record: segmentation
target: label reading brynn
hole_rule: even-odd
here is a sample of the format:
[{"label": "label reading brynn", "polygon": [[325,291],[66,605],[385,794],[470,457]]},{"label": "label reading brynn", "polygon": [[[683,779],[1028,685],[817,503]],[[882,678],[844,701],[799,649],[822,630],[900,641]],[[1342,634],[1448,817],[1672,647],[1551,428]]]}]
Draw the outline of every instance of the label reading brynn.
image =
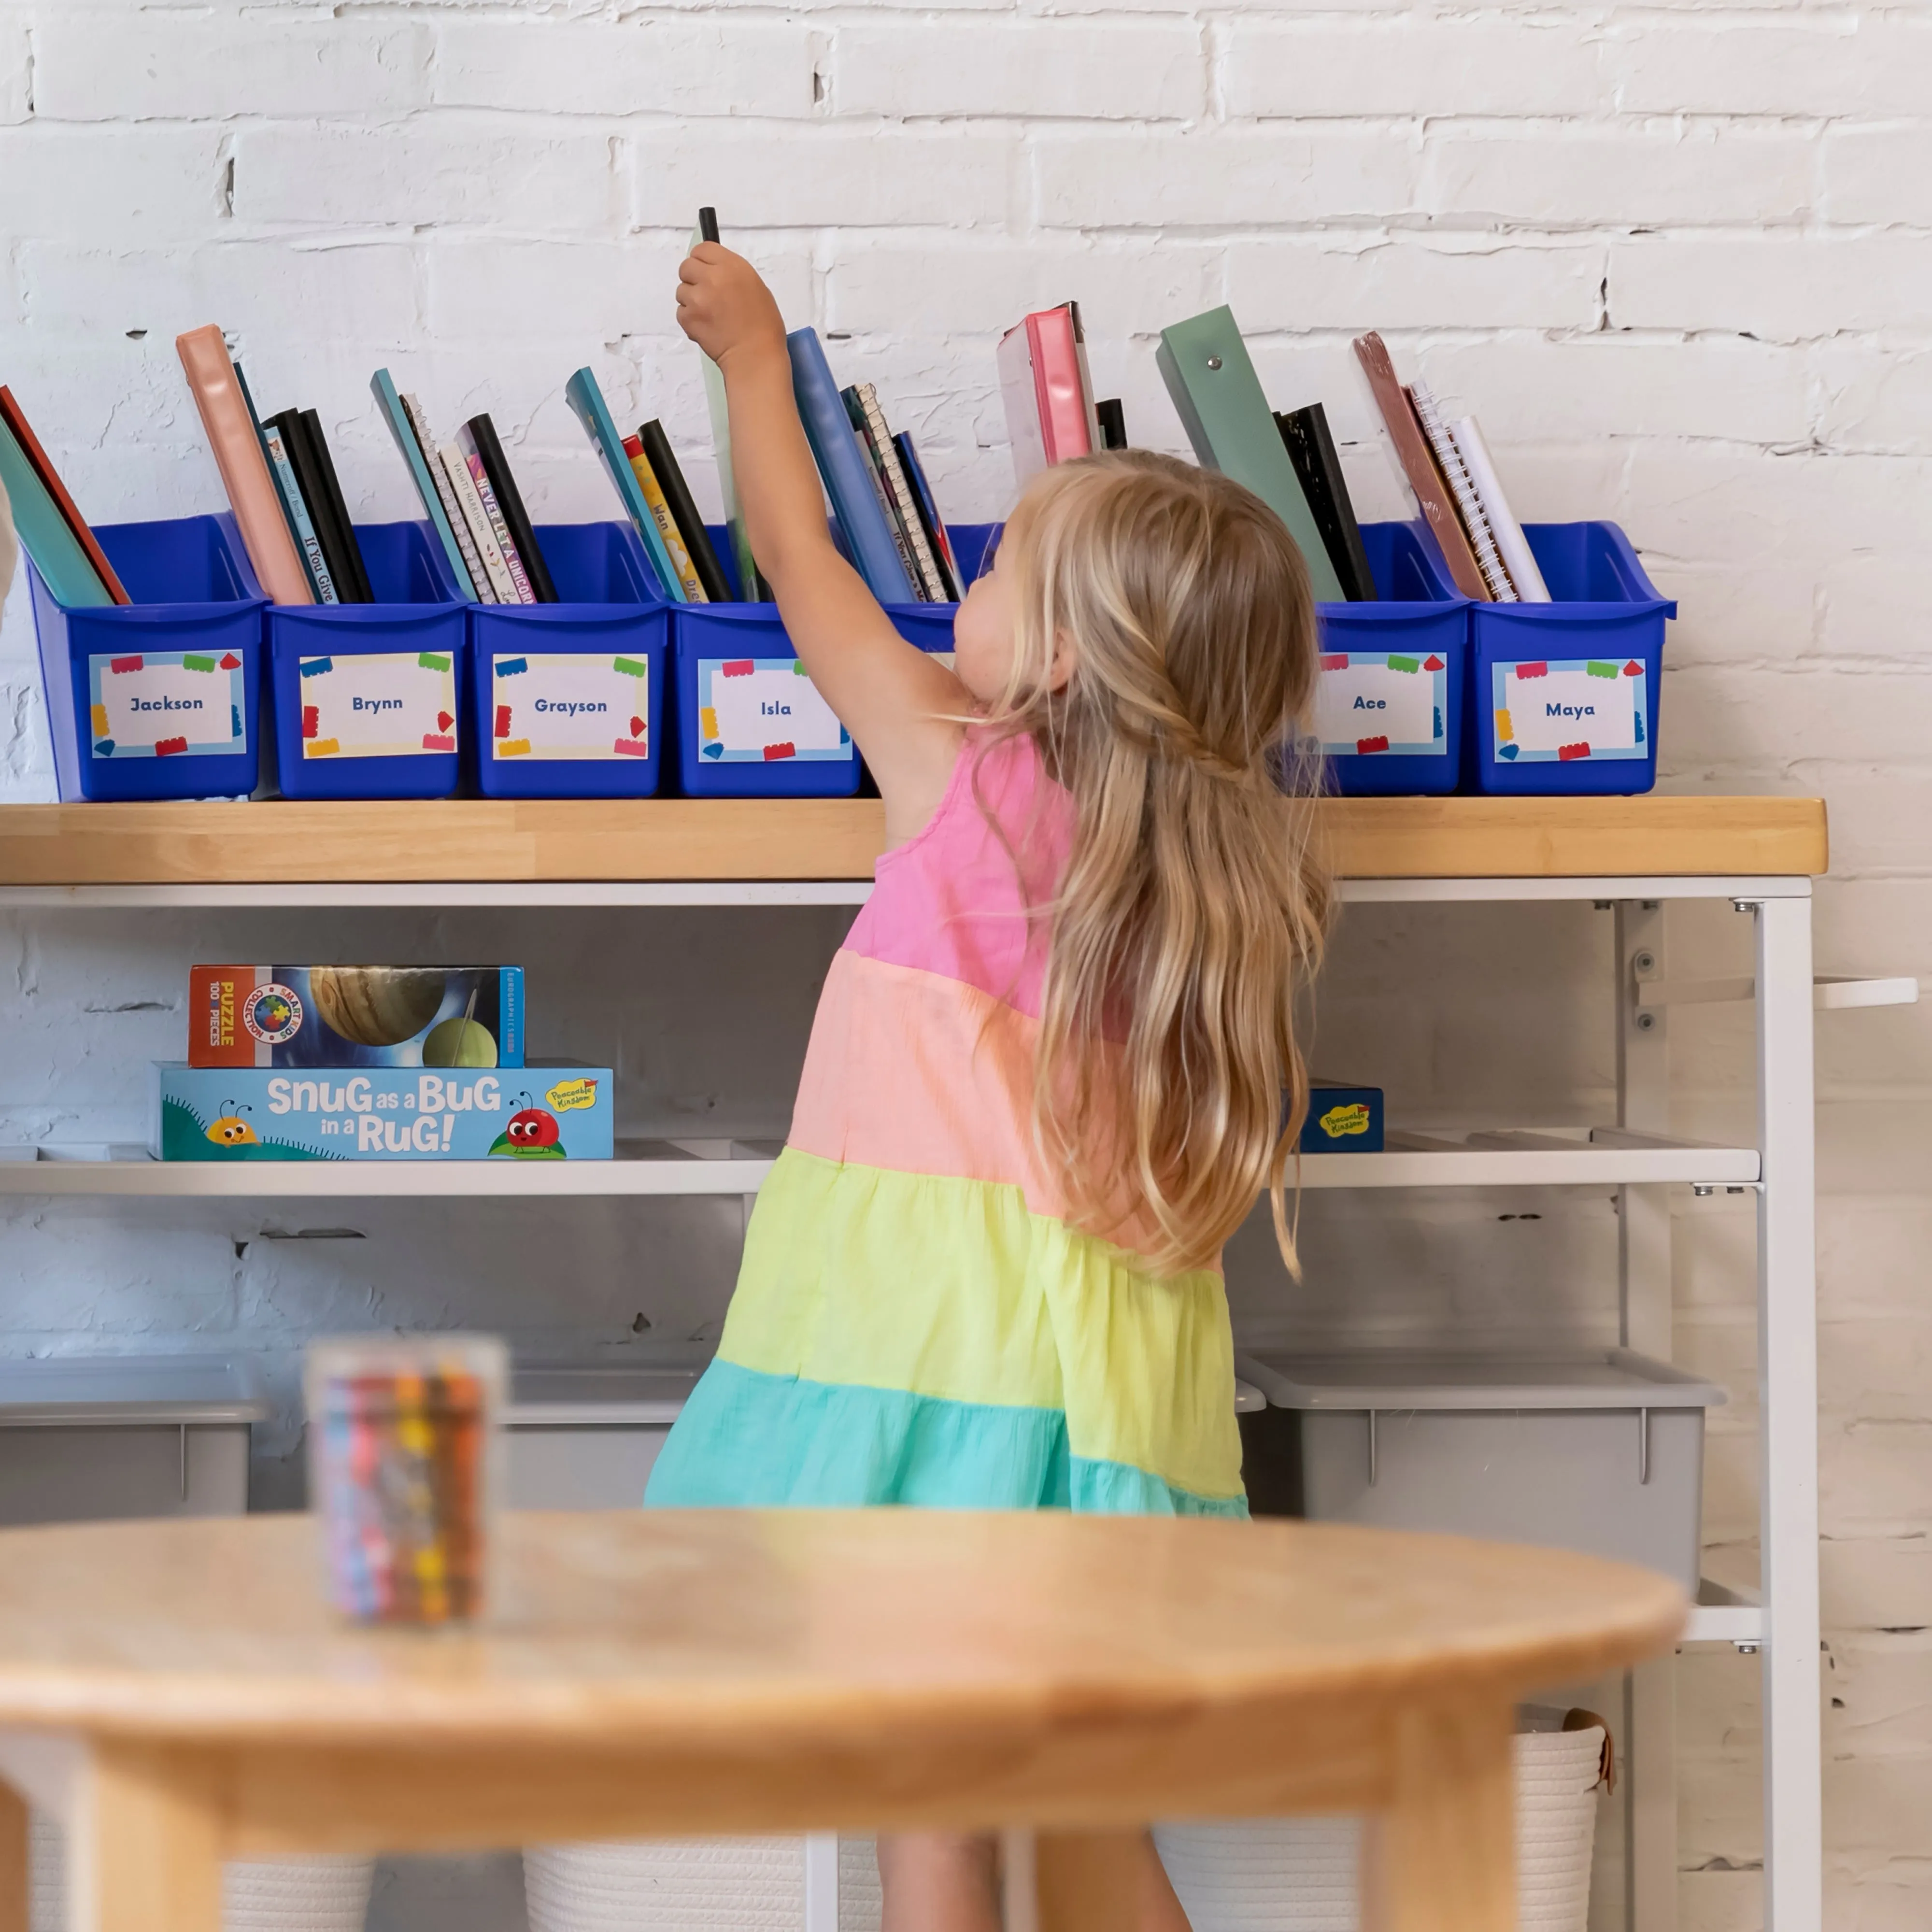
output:
[{"label": "label reading brynn", "polygon": [[304,656],[298,660],[304,758],[418,756],[453,753],[457,748],[456,698],[452,656],[444,652]]}]

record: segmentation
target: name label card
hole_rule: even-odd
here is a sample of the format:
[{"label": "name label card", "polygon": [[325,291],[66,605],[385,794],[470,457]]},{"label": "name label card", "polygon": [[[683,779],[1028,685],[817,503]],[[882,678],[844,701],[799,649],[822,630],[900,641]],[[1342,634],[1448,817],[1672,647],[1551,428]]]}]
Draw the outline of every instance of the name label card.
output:
[{"label": "name label card", "polygon": [[91,749],[94,756],[116,758],[245,753],[248,744],[244,665],[236,653],[150,652],[89,656]]},{"label": "name label card", "polygon": [[796,659],[700,659],[697,668],[700,711],[700,752],[706,759],[720,762],[844,761],[854,755],[849,735]]},{"label": "name label card", "polygon": [[490,748],[492,758],[613,761],[649,755],[648,665],[645,658],[606,653],[494,653],[491,664],[492,731]]},{"label": "name label card", "polygon": [[1318,680],[1315,712],[1316,733],[1329,755],[1431,755],[1446,750],[1446,663],[1438,655],[1352,652],[1322,654]]},{"label": "name label card", "polygon": [[1492,667],[1492,693],[1498,757],[1506,762],[1548,762],[1640,759],[1647,755],[1644,725],[1647,704],[1646,672],[1640,662],[1566,660],[1527,662]]},{"label": "name label card", "polygon": [[424,652],[313,656],[298,659],[304,758],[447,755],[457,749],[456,698],[452,657],[446,652]]}]

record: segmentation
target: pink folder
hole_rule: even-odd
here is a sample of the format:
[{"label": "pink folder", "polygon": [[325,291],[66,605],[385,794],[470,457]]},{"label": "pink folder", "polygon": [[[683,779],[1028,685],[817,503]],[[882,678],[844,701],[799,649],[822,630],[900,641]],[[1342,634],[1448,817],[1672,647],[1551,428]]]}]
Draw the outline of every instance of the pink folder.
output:
[{"label": "pink folder", "polygon": [[1071,302],[1028,316],[1003,338],[998,352],[1001,388],[1018,481],[1022,488],[1042,468],[1088,454],[1101,446],[1077,304]]}]

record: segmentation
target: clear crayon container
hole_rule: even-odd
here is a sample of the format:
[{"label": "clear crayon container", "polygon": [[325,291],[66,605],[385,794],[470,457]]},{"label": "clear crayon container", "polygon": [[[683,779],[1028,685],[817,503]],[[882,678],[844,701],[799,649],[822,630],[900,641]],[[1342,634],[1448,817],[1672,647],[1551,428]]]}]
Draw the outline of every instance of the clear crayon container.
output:
[{"label": "clear crayon container", "polygon": [[508,1384],[508,1352],[500,1340],[479,1335],[450,1334],[320,1340],[308,1349],[304,1375],[311,1507],[319,1522],[327,1595],[338,1614],[356,1623],[434,1628],[477,1622],[489,1608],[494,1512],[500,1486],[499,1427]]}]

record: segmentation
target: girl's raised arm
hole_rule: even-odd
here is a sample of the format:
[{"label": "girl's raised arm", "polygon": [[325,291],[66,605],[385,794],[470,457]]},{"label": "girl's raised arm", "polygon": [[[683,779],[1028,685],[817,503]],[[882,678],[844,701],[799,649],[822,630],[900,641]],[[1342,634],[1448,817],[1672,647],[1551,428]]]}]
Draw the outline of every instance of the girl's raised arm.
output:
[{"label": "girl's raised arm", "polygon": [[749,263],[716,243],[700,242],[682,264],[677,297],[680,326],[722,371],[727,393],[734,477],[752,552],[774,592],[787,629],[812,681],[850,732],[874,775],[886,806],[888,839],[895,844],[920,830],[944,796],[957,758],[969,697],[958,679],[939,662],[905,641],[830,538],[818,472],[796,406],[784,325],[772,295]]}]

